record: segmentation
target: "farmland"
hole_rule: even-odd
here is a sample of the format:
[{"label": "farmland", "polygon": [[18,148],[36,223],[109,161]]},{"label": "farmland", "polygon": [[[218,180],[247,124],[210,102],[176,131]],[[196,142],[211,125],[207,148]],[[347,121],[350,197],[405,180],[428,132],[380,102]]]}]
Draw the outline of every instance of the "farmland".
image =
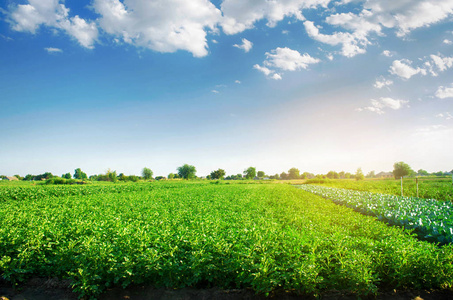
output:
[{"label": "farmland", "polygon": [[442,247],[416,239],[404,229],[388,226],[372,217],[360,214],[345,206],[339,206],[327,199],[285,184],[239,184],[192,182],[191,181],[99,185],[63,186],[1,186],[0,191],[0,273],[3,279],[18,285],[34,276],[46,278],[55,277],[70,280],[74,290],[79,296],[97,297],[111,286],[128,286],[132,284],[148,284],[157,287],[177,288],[190,287],[250,288],[258,293],[269,294],[281,289],[300,294],[317,295],[328,290],[345,290],[361,295],[375,294],[384,289],[453,289],[453,246],[447,245]]},{"label": "farmland", "polygon": [[422,240],[423,239],[443,244],[449,243],[453,243],[453,204],[448,201],[440,201],[433,199],[426,199],[411,197],[405,197],[367,192],[313,185],[301,185],[300,188],[331,200],[338,204],[348,206],[361,213],[377,217],[378,219],[391,225],[395,225],[414,230]]},{"label": "farmland", "polygon": [[[401,196],[401,184],[400,180],[389,179],[379,180],[375,179],[358,181],[345,179],[338,180],[320,179],[313,179],[306,182],[319,185],[363,191]],[[442,201],[453,201],[453,192],[452,177],[446,177],[442,178],[436,177],[418,177],[418,197],[428,199],[434,199]],[[417,195],[417,191],[416,178],[403,178],[403,196],[416,197]]]}]

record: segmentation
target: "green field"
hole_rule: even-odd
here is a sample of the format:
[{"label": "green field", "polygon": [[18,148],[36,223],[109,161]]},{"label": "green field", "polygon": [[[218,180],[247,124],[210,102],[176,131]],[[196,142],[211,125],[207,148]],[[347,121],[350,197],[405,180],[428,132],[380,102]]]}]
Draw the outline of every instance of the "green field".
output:
[{"label": "green field", "polygon": [[155,182],[149,183],[67,186],[1,186],[0,191],[0,274],[7,281],[18,284],[34,276],[70,279],[75,292],[82,296],[97,296],[110,286],[141,284],[173,288],[190,287],[251,288],[261,294],[285,289],[294,293],[316,295],[328,290],[346,290],[361,295],[374,294],[384,289],[453,289],[453,246],[440,246],[418,240],[401,228],[388,226],[372,217],[360,214],[347,207],[336,205],[331,201],[285,184],[241,184],[190,182]]},{"label": "green field", "polygon": [[[350,189],[362,191],[367,191],[377,193],[396,195],[401,196],[401,181],[393,179],[383,179],[385,180],[370,179],[357,181],[352,179],[336,179],[332,180],[326,179],[312,179],[305,182],[311,184],[323,185],[332,187]],[[453,201],[453,186],[451,177],[446,177],[442,178],[436,177],[418,177],[418,198],[433,199],[444,201]],[[416,178],[403,178],[403,196],[412,197],[417,197],[417,189]]]}]

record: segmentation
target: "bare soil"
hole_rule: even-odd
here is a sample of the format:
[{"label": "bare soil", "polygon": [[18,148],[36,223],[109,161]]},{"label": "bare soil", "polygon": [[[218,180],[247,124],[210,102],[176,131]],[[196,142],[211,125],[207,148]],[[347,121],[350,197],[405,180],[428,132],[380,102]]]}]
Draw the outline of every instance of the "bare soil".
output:
[{"label": "bare soil", "polygon": [[[204,300],[212,299],[221,300],[267,300],[271,299],[294,300],[310,300],[314,299],[335,300],[354,300],[358,299],[389,300],[453,300],[453,291],[449,290],[436,290],[432,291],[422,290],[403,290],[399,291],[395,290],[382,292],[377,295],[364,296],[358,297],[357,295],[346,292],[338,291],[331,291],[323,293],[317,298],[312,295],[299,295],[289,292],[279,292],[268,296],[255,294],[252,290],[246,289],[239,289],[223,290],[215,288],[205,289],[184,288],[175,290],[171,289],[157,289],[149,286],[137,285],[123,289],[120,287],[109,289],[97,298],[104,300]],[[70,281],[63,281],[56,279],[33,278],[26,283],[18,287],[14,287],[8,283],[0,281],[0,300],[78,300],[77,294],[73,293],[70,287]]]}]

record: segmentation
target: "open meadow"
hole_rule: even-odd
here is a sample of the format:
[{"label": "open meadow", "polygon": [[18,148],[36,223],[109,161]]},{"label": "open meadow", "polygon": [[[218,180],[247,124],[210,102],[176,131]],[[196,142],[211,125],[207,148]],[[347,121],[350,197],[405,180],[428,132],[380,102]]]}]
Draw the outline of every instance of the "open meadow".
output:
[{"label": "open meadow", "polygon": [[220,181],[202,182],[179,181],[146,183],[70,185],[65,186],[29,185],[0,186],[0,220],[0,273],[3,280],[18,286],[32,277],[67,279],[79,297],[98,297],[110,287],[144,284],[160,288],[193,288],[250,289],[259,294],[270,295],[281,290],[303,295],[318,295],[330,290],[348,291],[357,295],[374,295],[388,289],[432,289],[451,290],[453,286],[453,247],[449,244],[442,246],[419,240],[401,227],[390,227],[373,217],[361,214],[348,207],[338,205],[329,200],[286,184],[258,184]]}]

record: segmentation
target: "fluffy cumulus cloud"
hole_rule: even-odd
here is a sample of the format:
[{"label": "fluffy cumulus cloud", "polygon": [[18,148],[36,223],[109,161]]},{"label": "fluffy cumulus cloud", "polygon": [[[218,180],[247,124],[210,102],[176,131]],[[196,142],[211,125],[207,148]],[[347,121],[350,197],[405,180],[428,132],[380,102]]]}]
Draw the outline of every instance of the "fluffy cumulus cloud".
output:
[{"label": "fluffy cumulus cloud", "polygon": [[279,73],[275,70],[284,71],[294,71],[302,69],[307,69],[310,64],[315,64],[320,62],[320,60],[312,57],[308,53],[301,54],[297,51],[286,47],[282,48],[278,47],[270,52],[266,52],[266,59],[263,63],[263,66],[255,65],[254,68],[262,72],[267,76],[273,79],[281,79],[281,73]]},{"label": "fluffy cumulus cloud", "polygon": [[413,76],[417,74],[427,75],[426,74],[426,70],[418,67],[419,68],[414,68],[410,65],[413,63],[409,60],[405,59],[401,60],[395,60],[390,67],[389,71],[390,73],[398,76],[405,79],[409,79]]},{"label": "fluffy cumulus cloud", "polygon": [[405,0],[401,1],[385,0],[366,0],[363,5],[364,9],[370,12],[365,18],[371,22],[387,28],[392,28],[396,29],[396,34],[401,37],[406,35],[411,31],[417,28],[430,26],[447,18],[453,13],[453,2],[450,0]]},{"label": "fluffy cumulus cloud", "polygon": [[242,44],[238,44],[232,45],[235,47],[243,50],[247,53],[248,52],[252,49],[253,45],[253,43],[248,40],[244,38],[242,40]]},{"label": "fluffy cumulus cloud", "polygon": [[[383,30],[393,29],[394,33],[401,37],[407,36],[412,30],[422,27],[426,27],[450,18],[453,13],[453,0],[368,0],[354,1],[344,0],[340,1],[326,0],[222,0],[218,9],[210,0],[91,0],[91,7],[97,15],[96,20],[88,20],[76,15],[70,17],[70,11],[65,5],[63,0],[26,0],[25,4],[11,5],[7,17],[14,30],[35,33],[43,26],[65,32],[86,48],[93,48],[98,38],[99,32],[112,36],[117,41],[162,52],[188,51],[198,58],[208,54],[207,35],[212,32],[218,32],[220,28],[227,34],[236,34],[253,28],[258,21],[264,21],[270,28],[286,18],[302,22],[308,35],[315,40],[329,45],[342,47],[340,53],[345,56],[350,57],[366,52],[366,48],[374,41],[372,36],[384,36]],[[318,16],[325,16],[324,20],[320,20],[316,24],[304,18],[304,12],[311,9],[320,9]],[[247,52],[253,45],[244,39],[237,47]],[[358,5],[353,11],[344,12],[352,2]],[[324,29],[319,29],[321,25],[329,25]],[[444,43],[449,44],[451,39],[446,39]],[[387,50],[383,55],[390,55]]]},{"label": "fluffy cumulus cloud", "polygon": [[101,15],[99,23],[104,31],[119,38],[124,42],[136,46],[148,48],[160,52],[174,52],[178,50],[187,50],[197,57],[202,57],[208,55],[207,31],[215,31],[217,23],[221,20],[221,13],[209,0],[156,0],[152,1],[140,0],[126,0],[122,2],[118,0],[94,0],[93,6],[96,12]]},{"label": "fluffy cumulus cloud", "polygon": [[365,111],[363,110],[374,112],[378,114],[384,114],[387,109],[398,110],[406,106],[408,106],[409,101],[405,100],[395,99],[387,97],[382,97],[378,100],[372,99],[371,102],[371,106],[367,106],[362,108],[356,109],[359,111]]},{"label": "fluffy cumulus cloud", "polygon": [[448,98],[453,98],[453,84],[449,87],[440,86],[437,90],[435,96],[441,99]]},{"label": "fluffy cumulus cloud", "polygon": [[444,57],[440,55],[430,55],[431,61],[433,62],[429,62],[429,61],[425,63],[429,68],[430,66],[430,73],[435,76],[437,76],[437,72],[441,72],[445,71],[450,68],[453,67],[453,57]]},{"label": "fluffy cumulus cloud", "polygon": [[392,65],[390,66],[389,71],[391,74],[396,75],[404,79],[409,79],[413,76],[418,74],[425,75],[429,74],[433,76],[438,76],[439,73],[453,67],[453,57],[446,57],[441,54],[434,55],[434,54],[427,57],[421,58],[418,60],[422,62],[422,67],[412,67],[412,61],[406,59],[398,60],[393,61]]},{"label": "fluffy cumulus cloud", "polygon": [[[363,2],[362,9],[357,13],[350,12],[333,14],[325,18],[325,23],[342,29],[345,31],[337,31],[331,34],[321,34],[318,29],[311,21],[304,21],[305,28],[309,36],[318,41],[331,45],[341,45],[342,49],[341,53],[345,56],[350,57],[366,52],[366,46],[370,44],[369,37],[372,33],[381,37],[383,28],[390,28],[394,29],[397,36],[404,37],[413,30],[422,27],[426,27],[446,19],[453,14],[453,1],[449,0],[405,0],[401,1],[387,0],[368,0]],[[353,1],[343,1],[335,3],[338,7]],[[392,54],[388,51],[383,53],[385,55]]]},{"label": "fluffy cumulus cloud", "polygon": [[319,6],[326,7],[331,0],[291,0],[269,1],[241,0],[224,0],[221,5],[221,9],[225,18],[222,19],[221,27],[226,34],[235,34],[254,27],[255,22],[263,19],[267,20],[267,25],[273,27],[280,21],[287,17],[294,17],[300,20],[304,20],[302,13],[302,9],[314,8]]},{"label": "fluffy cumulus cloud", "polygon": [[304,25],[308,35],[315,40],[332,46],[341,45],[342,49],[341,54],[347,57],[352,57],[358,54],[365,53],[366,51],[366,47],[369,43],[368,39],[364,35],[346,32],[336,32],[329,35],[320,33],[319,29],[315,26],[313,22],[309,21],[305,21]]},{"label": "fluffy cumulus cloud", "polygon": [[98,36],[98,30],[94,22],[83,19],[78,16],[71,17],[69,16],[70,10],[58,0],[28,0],[28,4],[22,4],[12,7],[8,19],[12,26],[13,30],[34,33],[42,26],[45,26],[54,29],[63,31],[79,42],[79,44],[87,48],[93,48]]}]

